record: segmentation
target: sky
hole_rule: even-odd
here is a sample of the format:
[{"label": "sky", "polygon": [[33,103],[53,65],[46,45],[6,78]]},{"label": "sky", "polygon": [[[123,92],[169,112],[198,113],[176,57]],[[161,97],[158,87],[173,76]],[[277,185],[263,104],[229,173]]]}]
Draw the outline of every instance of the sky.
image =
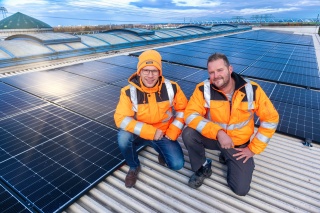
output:
[{"label": "sky", "polygon": [[[202,23],[207,21],[240,19],[239,17],[246,19],[252,19],[253,16],[262,16],[267,15],[275,19],[288,18],[316,19],[320,11],[320,0],[267,0],[262,1],[256,0],[247,0],[243,1],[233,0],[224,1],[220,0],[116,0],[112,1],[106,0],[99,0],[95,1],[85,0],[58,0],[54,1],[44,0],[0,0],[0,7],[4,7],[8,11],[7,16],[20,12],[40,20],[52,26],[87,25],[129,24],[152,23]],[[0,20],[4,14],[0,14]]]}]

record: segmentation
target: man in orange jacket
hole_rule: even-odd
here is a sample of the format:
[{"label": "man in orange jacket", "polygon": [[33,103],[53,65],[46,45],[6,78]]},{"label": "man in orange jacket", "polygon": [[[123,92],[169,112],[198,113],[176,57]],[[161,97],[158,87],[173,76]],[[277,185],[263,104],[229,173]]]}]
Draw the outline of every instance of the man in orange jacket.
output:
[{"label": "man in orange jacket", "polygon": [[182,168],[184,164],[184,156],[181,148],[177,140],[184,126],[184,111],[187,104],[187,99],[177,83],[164,78],[162,74],[162,69],[161,56],[156,50],[147,50],[140,55],[137,70],[129,79],[129,85],[121,89],[120,99],[115,112],[114,117],[116,125],[120,129],[118,133],[118,143],[123,156],[130,168],[125,180],[125,186],[130,188],[135,185],[140,169],[140,163],[136,151],[138,146],[147,145],[151,146],[159,153],[158,158],[160,164],[166,164],[171,170],[178,170]]},{"label": "man in orange jacket", "polygon": [[[220,150],[219,161],[227,165],[227,184],[236,195],[244,196],[249,192],[254,168],[254,163],[253,156],[262,152],[266,147],[269,141],[276,130],[279,119],[278,113],[265,93],[257,83],[243,78],[239,75],[233,72],[233,69],[225,55],[219,53],[215,53],[208,58],[207,66],[209,79],[202,82],[197,85],[185,111],[185,121],[187,125],[182,134],[183,141],[189,153],[190,161],[192,169],[195,173],[190,178],[188,184],[191,188],[196,188],[202,185],[204,179],[210,177],[212,173],[211,166],[211,159],[206,159],[205,154],[205,149]],[[259,117],[260,125],[257,132],[251,141],[249,140],[254,133],[254,113]]]}]

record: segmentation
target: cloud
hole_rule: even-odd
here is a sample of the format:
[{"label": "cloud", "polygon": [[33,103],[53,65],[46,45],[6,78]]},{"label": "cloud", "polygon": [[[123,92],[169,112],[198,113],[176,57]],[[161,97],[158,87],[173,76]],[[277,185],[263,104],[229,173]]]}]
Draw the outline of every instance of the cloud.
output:
[{"label": "cloud", "polygon": [[227,19],[236,16],[248,16],[264,14],[277,14],[278,16],[295,18],[315,16],[319,12],[315,9],[320,7],[320,0],[273,0],[263,1],[249,0],[243,1],[229,0],[225,1],[219,0],[119,0],[115,1],[107,0],[97,0],[95,1],[83,0],[0,0],[3,6],[7,9],[9,13],[21,12],[47,22],[54,26],[57,21],[60,26],[64,22],[79,24],[84,24],[85,20],[91,20],[86,22],[90,23],[95,22],[101,24],[105,22],[113,23],[120,22],[134,23],[141,22],[145,23],[150,22],[180,22],[186,20],[198,20]]},{"label": "cloud", "polygon": [[172,0],[172,4],[173,2],[176,6],[187,7],[216,7],[221,5],[222,4],[221,1],[217,1],[203,0]]},{"label": "cloud", "polygon": [[292,7],[288,8],[257,8],[243,9],[235,11],[231,11],[233,10],[229,11],[234,14],[247,15],[263,14],[280,13],[284,12],[295,11],[299,10],[300,9],[296,7]]},{"label": "cloud", "polygon": [[286,3],[287,6],[302,7],[300,6],[307,7],[316,6],[320,6],[320,1],[318,0],[306,0],[302,1],[296,1],[292,3]]}]

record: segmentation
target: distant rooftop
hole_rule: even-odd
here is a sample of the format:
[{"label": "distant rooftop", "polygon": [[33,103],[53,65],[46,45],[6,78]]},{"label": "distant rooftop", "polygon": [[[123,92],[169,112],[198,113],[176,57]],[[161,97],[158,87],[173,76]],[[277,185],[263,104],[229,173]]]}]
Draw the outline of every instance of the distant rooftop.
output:
[{"label": "distant rooftop", "polygon": [[51,26],[39,20],[24,14],[19,12],[16,13],[0,21],[0,30],[15,29],[35,29],[48,28],[52,28]]}]

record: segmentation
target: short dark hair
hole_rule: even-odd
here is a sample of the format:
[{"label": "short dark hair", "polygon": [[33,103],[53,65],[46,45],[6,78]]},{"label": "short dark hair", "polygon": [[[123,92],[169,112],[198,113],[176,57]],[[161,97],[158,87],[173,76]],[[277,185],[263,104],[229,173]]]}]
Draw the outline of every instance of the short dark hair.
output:
[{"label": "short dark hair", "polygon": [[225,63],[225,64],[228,68],[230,65],[229,61],[226,55],[225,55],[221,53],[215,53],[211,55],[210,55],[207,62],[207,67],[209,63],[213,61],[215,61],[219,59],[222,59]]}]

